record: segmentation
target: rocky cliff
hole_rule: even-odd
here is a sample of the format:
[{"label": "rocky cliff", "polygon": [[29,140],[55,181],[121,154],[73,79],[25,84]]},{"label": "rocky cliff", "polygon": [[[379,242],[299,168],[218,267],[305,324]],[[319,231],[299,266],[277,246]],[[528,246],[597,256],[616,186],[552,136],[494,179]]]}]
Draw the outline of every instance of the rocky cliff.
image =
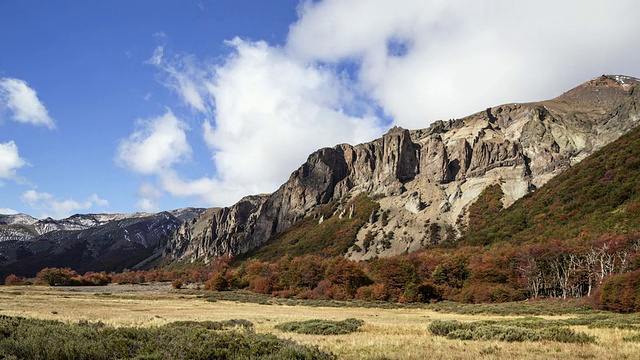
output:
[{"label": "rocky cliff", "polygon": [[535,103],[503,105],[487,109],[462,119],[435,122],[429,128],[412,131],[395,127],[381,138],[371,142],[354,146],[345,144],[318,150],[273,194],[247,197],[231,207],[210,209],[182,226],[166,244],[165,253],[170,260],[205,261],[221,255],[237,255],[259,246],[273,235],[286,229],[309,214],[318,206],[343,197],[364,193],[378,200],[381,208],[359,231],[356,243],[347,254],[350,258],[359,259],[416,251],[428,244],[457,238],[467,222],[467,208],[486,186],[499,183],[504,193],[503,204],[507,206],[553,177],[636,126],[640,117],[638,79],[623,76],[602,76],[579,86],[554,99]]}]

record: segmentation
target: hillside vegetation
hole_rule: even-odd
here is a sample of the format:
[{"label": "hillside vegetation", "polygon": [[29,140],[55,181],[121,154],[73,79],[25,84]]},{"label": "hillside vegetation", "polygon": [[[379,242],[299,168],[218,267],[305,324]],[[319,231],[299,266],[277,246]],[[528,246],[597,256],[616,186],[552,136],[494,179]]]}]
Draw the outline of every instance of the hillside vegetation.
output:
[{"label": "hillside vegetation", "polygon": [[[318,225],[317,216],[308,218],[254,253],[245,276],[251,290],[287,296],[300,295],[306,298],[351,298],[409,302],[445,299],[466,302],[501,302],[540,297],[571,298],[595,295],[600,307],[620,311],[634,311],[640,307],[612,305],[619,297],[634,288],[636,282],[619,280],[597,292],[604,280],[639,268],[640,224],[640,129],[635,129],[506,209],[502,209],[502,192],[499,185],[489,186],[469,209],[469,224],[465,235],[458,241],[430,248],[422,252],[358,263],[332,260],[326,257],[343,255],[352,238],[348,230],[357,230],[356,226],[344,229],[347,220],[335,217]],[[356,205],[367,210],[359,221],[365,221],[371,207]],[[315,273],[306,268],[306,264],[314,264]],[[636,299],[626,295],[626,304]],[[314,279],[304,283],[298,279]]]},{"label": "hillside vegetation", "polygon": [[369,219],[371,215],[379,209],[379,204],[365,195],[359,195],[349,200],[335,201],[329,204],[322,206],[312,214],[281,233],[276,235],[260,247],[246,254],[239,256],[238,259],[249,259],[274,262],[286,256],[292,257],[308,255],[319,255],[326,258],[344,255],[349,248],[355,242],[358,231]]},{"label": "hillside vegetation", "polygon": [[[116,283],[132,283],[148,281],[173,281],[176,289],[192,283],[204,283],[204,288],[217,291],[240,289],[288,298],[409,302],[425,302],[447,300],[470,303],[515,301],[530,298],[567,298],[592,297],[600,308],[624,312],[640,311],[640,302],[635,294],[640,291],[640,283],[632,276],[640,266],[640,130],[635,129],[506,209],[502,209],[501,187],[497,185],[486,188],[469,210],[469,224],[465,235],[459,240],[430,247],[421,252],[359,262],[347,260],[344,255],[355,242],[357,232],[379,209],[378,203],[363,195],[319,207],[315,212],[255,250],[235,259],[218,258],[207,269],[188,269],[168,271],[130,272],[98,276]],[[64,270],[66,284],[93,285],[97,274],[81,276]],[[47,269],[37,277],[44,283],[52,284],[44,275],[57,272]],[[14,277],[6,281],[16,284],[25,280]]]},{"label": "hillside vegetation", "polygon": [[[487,189],[474,206],[468,231],[459,243],[470,245],[484,245],[504,241],[516,244],[574,238],[585,232],[596,235],[607,234],[627,234],[640,231],[640,129],[636,128],[616,141],[551,180],[539,190],[526,196],[498,214],[494,211],[496,202],[502,195],[497,186]],[[474,222],[476,217],[483,218]]]}]

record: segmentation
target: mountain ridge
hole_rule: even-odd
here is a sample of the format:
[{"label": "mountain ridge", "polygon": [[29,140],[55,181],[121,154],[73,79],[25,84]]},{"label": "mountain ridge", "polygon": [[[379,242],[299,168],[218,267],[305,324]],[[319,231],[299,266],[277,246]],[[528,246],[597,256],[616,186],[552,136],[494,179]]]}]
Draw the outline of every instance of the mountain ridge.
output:
[{"label": "mountain ridge", "polygon": [[[303,230],[335,217],[366,216],[369,221],[358,221],[348,239],[335,239],[343,246],[348,245],[345,255],[351,260],[363,260],[414,252],[446,240],[452,241],[458,238],[469,225],[469,208],[488,186],[499,186],[503,206],[507,207],[635,127],[640,119],[638,79],[619,75],[603,76],[588,81],[552,99],[538,102],[494,106],[462,118],[435,122],[425,129],[410,130],[394,127],[379,139],[356,145],[342,144],[317,150],[272,194],[248,195],[232,206],[204,209],[185,208],[180,219],[169,213],[170,224],[148,244],[139,243],[147,257],[135,255],[138,266],[150,266],[175,262],[208,262],[220,256],[236,256],[250,252],[310,216]],[[102,242],[110,223],[125,225],[128,221],[163,215],[139,214],[78,214],[62,220],[38,220],[27,215],[0,215],[0,239],[11,240],[0,244],[0,253],[13,246],[3,261],[27,263],[28,254],[46,254],[23,246],[30,242],[37,244],[28,246],[53,249],[42,245],[63,238],[68,244]],[[360,195],[376,203],[370,215],[363,214],[358,202],[348,201]],[[83,243],[82,231],[101,235]],[[331,213],[318,210],[330,204],[336,204]]]},{"label": "mountain ridge", "polygon": [[[120,213],[75,214],[63,219],[53,219],[49,217],[42,219],[38,219],[27,214],[18,213],[10,215],[0,214],[0,242],[10,240],[18,240],[27,241],[40,235],[55,231],[63,231],[84,230],[104,225],[112,221],[146,217],[155,215],[156,213],[137,212],[128,214]],[[188,221],[202,213],[205,209],[199,208],[189,207],[166,211],[183,221]]]},{"label": "mountain ridge", "polygon": [[170,211],[157,213],[109,214],[76,214],[64,219],[56,220],[49,218],[40,220],[24,214],[8,215],[0,215],[0,279],[12,273],[24,276],[34,276],[36,272],[45,267],[68,267],[80,272],[89,271],[121,271],[125,269],[144,265],[145,261],[155,256],[159,246],[164,243],[183,222],[190,221],[205,210],[197,208],[183,208]]},{"label": "mountain ridge", "polygon": [[[319,206],[346,196],[353,196],[362,193],[379,198],[380,211],[387,214],[387,224],[368,222],[359,231],[354,246],[348,252],[350,258],[356,260],[415,251],[446,238],[457,238],[467,222],[467,207],[488,186],[499,182],[504,194],[503,203],[507,206],[636,126],[639,119],[637,86],[640,82],[634,78],[615,75],[596,78],[578,86],[553,99],[539,102],[495,106],[461,119],[435,122],[426,129],[412,130],[393,128],[381,138],[367,143],[355,145],[341,144],[313,152],[301,167],[292,173],[288,181],[272,194],[246,197],[233,206],[209,210],[192,222],[183,224],[166,246],[165,253],[171,261],[208,261],[219,256],[236,256],[259,246],[307,216]],[[356,251],[362,249],[366,234],[373,234],[373,245],[368,252]],[[388,241],[389,233],[394,234],[390,246],[380,246]]]}]

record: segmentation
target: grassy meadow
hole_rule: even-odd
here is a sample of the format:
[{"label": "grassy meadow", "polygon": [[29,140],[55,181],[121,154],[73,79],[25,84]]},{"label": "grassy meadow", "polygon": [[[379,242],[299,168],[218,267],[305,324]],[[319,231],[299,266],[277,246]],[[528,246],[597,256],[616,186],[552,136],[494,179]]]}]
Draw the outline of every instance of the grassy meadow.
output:
[{"label": "grassy meadow", "polygon": [[[316,346],[340,359],[500,359],[504,358],[517,359],[634,359],[640,354],[640,343],[637,339],[640,332],[640,317],[633,315],[623,315],[586,311],[578,303],[544,302],[525,302],[497,305],[487,308],[449,303],[420,306],[376,307],[376,303],[365,307],[356,304],[332,302],[297,303],[255,299],[239,294],[227,293],[218,298],[212,293],[186,289],[176,290],[167,285],[113,286],[85,288],[42,287],[30,286],[0,286],[0,315],[56,320],[66,323],[99,322],[115,327],[160,327],[176,321],[224,321],[234,319],[243,319],[251,322],[256,333],[271,334],[283,339],[290,339],[299,344]],[[559,325],[591,341],[567,343],[543,339],[532,341],[470,340],[464,333],[448,338],[444,333],[436,336],[430,328],[451,324],[481,324],[483,330],[488,323],[493,331],[498,328],[511,330],[523,324],[529,329],[539,329]],[[339,335],[311,335],[279,330],[281,324],[316,319],[338,321],[357,319],[365,322],[357,331]]]}]

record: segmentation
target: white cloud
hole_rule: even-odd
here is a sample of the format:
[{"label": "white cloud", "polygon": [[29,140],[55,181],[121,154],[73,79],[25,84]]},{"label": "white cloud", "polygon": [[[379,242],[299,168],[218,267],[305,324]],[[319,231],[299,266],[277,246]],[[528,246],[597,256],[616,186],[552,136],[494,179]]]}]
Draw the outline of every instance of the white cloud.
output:
[{"label": "white cloud", "polygon": [[557,95],[575,85],[604,73],[623,73],[639,77],[640,48],[636,46],[640,29],[633,0],[621,0],[610,2],[576,0],[531,2],[451,0],[326,0],[305,2],[299,9],[299,19],[291,26],[284,46],[272,46],[263,41],[247,41],[236,38],[228,42],[230,54],[222,60],[199,60],[192,56],[168,54],[164,46],[158,47],[148,62],[162,71],[161,81],[175,92],[196,117],[205,117],[202,127],[190,131],[200,131],[212,154],[215,175],[188,180],[176,171],[175,165],[185,160],[191,149],[183,125],[171,132],[177,138],[172,146],[151,145],[155,130],[138,131],[119,148],[120,160],[139,173],[155,174],[161,189],[174,196],[196,197],[207,204],[228,205],[243,195],[274,191],[315,149],[343,142],[354,144],[379,136],[383,131],[378,114],[383,113],[392,119],[392,124],[410,128],[425,128],[434,120],[460,117],[501,103],[542,100]]},{"label": "white cloud", "polygon": [[89,203],[93,206],[100,207],[105,208],[103,207],[108,207],[109,203],[106,199],[102,199],[96,194],[92,194],[85,203]]},{"label": "white cloud", "polygon": [[38,192],[34,190],[29,190],[22,193],[21,200],[27,205],[36,210],[42,211],[41,218],[50,217],[57,219],[65,218],[81,210],[85,211],[89,209],[105,209],[109,204],[107,200],[101,199],[98,195],[93,194],[84,201],[78,201],[71,199],[61,200],[46,192]]},{"label": "white cloud", "polygon": [[177,118],[170,110],[162,116],[148,120],[138,120],[136,131],[119,144],[116,161],[121,165],[141,174],[157,174],[186,158],[191,154],[191,148],[187,141],[185,130],[187,129],[186,124]]},{"label": "white cloud", "polygon": [[159,201],[162,195],[162,193],[158,188],[151,184],[147,183],[143,183],[138,190],[138,194],[139,200],[137,203],[137,207],[141,210],[147,212],[157,212],[159,209]]},{"label": "white cloud", "polygon": [[[290,28],[287,49],[291,55],[312,63],[319,61],[333,63],[354,62],[358,67],[358,82],[394,119],[394,123],[411,128],[426,127],[432,120],[463,116],[487,107],[507,102],[540,100],[557,95],[575,85],[604,73],[625,73],[638,76],[636,64],[640,61],[640,50],[636,47],[640,25],[635,14],[636,3],[629,0],[607,2],[578,0],[522,2],[506,0],[481,1],[367,0],[326,0],[319,2],[309,2],[301,8],[300,19]],[[402,44],[400,54],[389,49],[389,44]]]},{"label": "white cloud", "polygon": [[[373,139],[382,132],[377,119],[365,110],[364,114],[348,115],[348,108],[353,105],[349,100],[353,100],[339,77],[330,69],[307,66],[288,57],[281,49],[270,47],[264,42],[252,43],[236,39],[231,44],[237,51],[224,65],[216,68],[214,80],[209,87],[209,92],[215,100],[215,125],[205,122],[204,129],[205,140],[214,152],[214,161],[221,180],[255,192],[273,191],[286,180],[291,172],[305,161],[308,154],[320,148],[344,142],[357,143]],[[359,106],[366,108],[366,103]]]},{"label": "white cloud", "polygon": [[155,49],[153,56],[148,61],[148,63],[162,69],[165,75],[164,84],[176,92],[188,106],[202,113],[208,112],[204,100],[201,95],[204,90],[202,81],[207,74],[198,68],[194,63],[196,61],[194,57],[190,56],[182,56],[176,57],[174,61],[165,61],[164,56],[164,46],[160,46]]},{"label": "white cloud", "polygon": [[0,179],[16,179],[17,175],[16,171],[21,168],[27,165],[27,162],[19,156],[18,146],[12,141],[5,143],[0,143]]},{"label": "white cloud", "polygon": [[[272,47],[264,42],[251,42],[235,39],[227,43],[233,49],[232,54],[221,64],[202,63],[190,56],[174,56],[175,62],[165,60],[164,49],[159,47],[150,61],[167,75],[170,84],[186,105],[212,119],[204,121],[202,128],[203,137],[212,152],[216,176],[186,179],[169,168],[180,161],[162,161],[166,165],[160,173],[157,166],[129,166],[144,174],[157,173],[163,190],[175,196],[195,197],[207,205],[229,205],[247,194],[272,192],[287,179],[290,173],[304,162],[308,154],[320,148],[343,142],[356,143],[373,139],[382,133],[382,129],[369,104],[355,100],[357,95],[334,69],[309,66],[287,56],[283,49]],[[130,155],[131,151],[119,151],[126,156],[118,156],[119,160],[145,158]],[[128,142],[142,143],[145,137],[133,134],[137,140]]]},{"label": "white cloud", "polygon": [[13,78],[0,78],[0,109],[6,109],[11,113],[10,118],[15,121],[25,123],[29,123],[34,125],[45,126],[51,129],[55,128],[55,122],[49,117],[48,112],[44,105],[39,99],[35,90],[29,87],[25,81]]},{"label": "white cloud", "polygon": [[15,210],[10,208],[0,208],[0,214],[5,215],[14,215],[19,213]]},{"label": "white cloud", "polygon": [[219,179],[206,176],[194,179],[186,179],[181,176],[175,171],[170,171],[163,173],[160,177],[160,181],[164,190],[174,196],[183,197],[193,197],[197,199],[197,206],[226,205],[230,205],[236,202],[245,195],[256,193],[260,191],[252,191],[241,185],[228,181],[223,181]]}]

